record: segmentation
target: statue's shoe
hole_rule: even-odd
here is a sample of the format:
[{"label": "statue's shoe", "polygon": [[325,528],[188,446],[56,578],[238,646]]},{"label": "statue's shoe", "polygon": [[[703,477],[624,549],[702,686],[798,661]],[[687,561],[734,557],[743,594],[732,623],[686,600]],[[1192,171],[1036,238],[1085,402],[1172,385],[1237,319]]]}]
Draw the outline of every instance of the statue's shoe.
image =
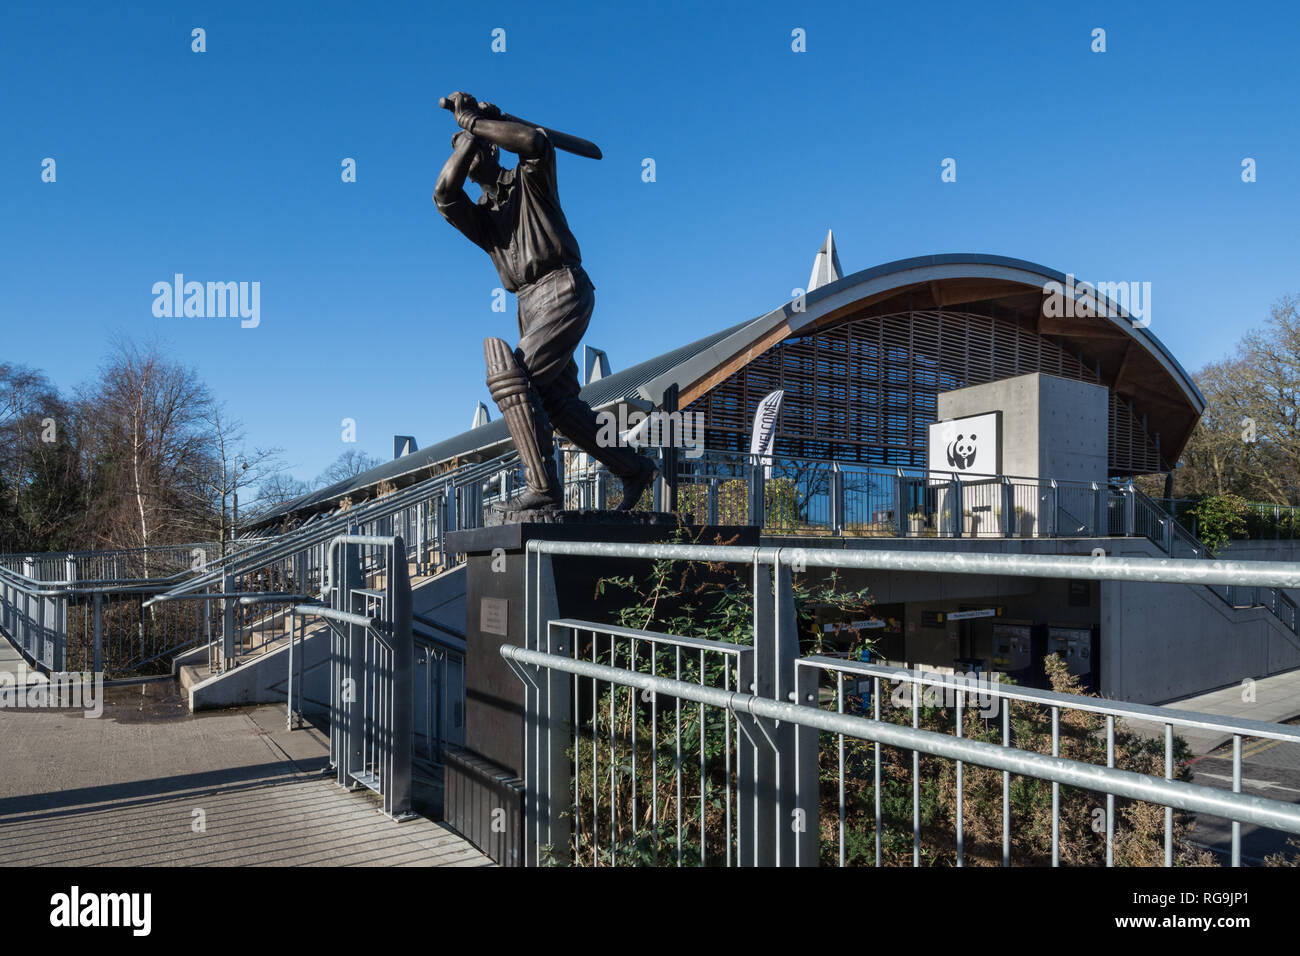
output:
[{"label": "statue's shoe", "polygon": [[523,492],[509,499],[504,506],[505,510],[514,511],[557,510],[562,508],[562,501],[546,493],[529,490]]}]

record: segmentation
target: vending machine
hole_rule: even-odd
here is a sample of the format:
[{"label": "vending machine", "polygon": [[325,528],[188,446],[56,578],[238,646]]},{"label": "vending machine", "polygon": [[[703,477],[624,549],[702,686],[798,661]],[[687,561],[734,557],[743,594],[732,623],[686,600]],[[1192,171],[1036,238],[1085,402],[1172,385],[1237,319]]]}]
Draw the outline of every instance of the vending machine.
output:
[{"label": "vending machine", "polygon": [[1030,681],[1033,662],[1032,645],[1033,629],[1032,625],[996,623],[992,625],[992,658],[990,662],[993,671],[1002,673],[1020,685],[1028,685]]},{"label": "vending machine", "polygon": [[1047,630],[1047,654],[1056,653],[1066,662],[1068,673],[1079,678],[1083,690],[1094,691],[1100,677],[1098,654],[1099,633],[1097,627],[1075,627],[1049,626]]}]

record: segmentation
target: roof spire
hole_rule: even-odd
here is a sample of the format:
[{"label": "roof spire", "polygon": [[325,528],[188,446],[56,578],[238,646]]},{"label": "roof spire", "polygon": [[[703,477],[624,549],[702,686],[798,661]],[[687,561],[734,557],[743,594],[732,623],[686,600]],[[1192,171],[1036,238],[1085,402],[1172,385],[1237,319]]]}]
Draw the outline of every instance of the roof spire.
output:
[{"label": "roof spire", "polygon": [[807,289],[808,293],[819,287],[839,280],[843,275],[835,244],[832,230],[828,230],[827,236],[815,258]]}]

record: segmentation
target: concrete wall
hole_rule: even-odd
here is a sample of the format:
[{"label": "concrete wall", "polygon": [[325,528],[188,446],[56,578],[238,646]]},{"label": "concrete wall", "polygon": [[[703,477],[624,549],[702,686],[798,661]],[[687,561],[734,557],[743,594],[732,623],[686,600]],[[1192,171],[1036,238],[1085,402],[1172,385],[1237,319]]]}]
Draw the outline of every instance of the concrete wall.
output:
[{"label": "concrete wall", "polygon": [[[250,658],[231,670],[208,678],[190,687],[190,707],[193,712],[254,703],[279,703],[287,700],[288,660],[288,644],[267,653]],[[294,646],[295,691],[299,691],[298,674],[301,670],[302,711],[306,714],[328,713],[329,689],[329,629],[321,626],[300,639]]]},{"label": "concrete wall", "polygon": [[[1101,582],[1101,594],[1103,695],[1143,703],[1161,702],[1300,667],[1300,642],[1265,608],[1232,609],[1202,586]],[[1112,539],[1107,552],[1118,555],[1163,557],[1154,545],[1144,539]]]},{"label": "concrete wall", "polygon": [[1086,481],[1105,480],[1108,472],[1108,434],[1109,420],[1108,389],[1039,372],[938,394],[937,419],[943,420],[996,411],[1002,411],[1001,460],[1004,475]]},{"label": "concrete wall", "polygon": [[1234,540],[1216,554],[1225,560],[1290,561],[1300,561],[1300,540]]}]

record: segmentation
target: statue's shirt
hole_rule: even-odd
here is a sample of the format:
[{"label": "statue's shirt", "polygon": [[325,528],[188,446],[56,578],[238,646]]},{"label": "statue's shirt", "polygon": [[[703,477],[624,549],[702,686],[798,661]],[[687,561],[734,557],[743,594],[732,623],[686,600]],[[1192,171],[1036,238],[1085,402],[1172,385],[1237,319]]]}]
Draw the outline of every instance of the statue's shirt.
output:
[{"label": "statue's shirt", "polygon": [[562,266],[575,266],[581,263],[580,251],[560,205],[557,182],[555,149],[543,133],[545,146],[541,155],[533,159],[521,159],[515,168],[501,173],[495,195],[490,197],[486,191],[476,204],[461,190],[448,201],[438,203],[439,210],[447,220],[491,257],[505,289],[515,292]]}]

